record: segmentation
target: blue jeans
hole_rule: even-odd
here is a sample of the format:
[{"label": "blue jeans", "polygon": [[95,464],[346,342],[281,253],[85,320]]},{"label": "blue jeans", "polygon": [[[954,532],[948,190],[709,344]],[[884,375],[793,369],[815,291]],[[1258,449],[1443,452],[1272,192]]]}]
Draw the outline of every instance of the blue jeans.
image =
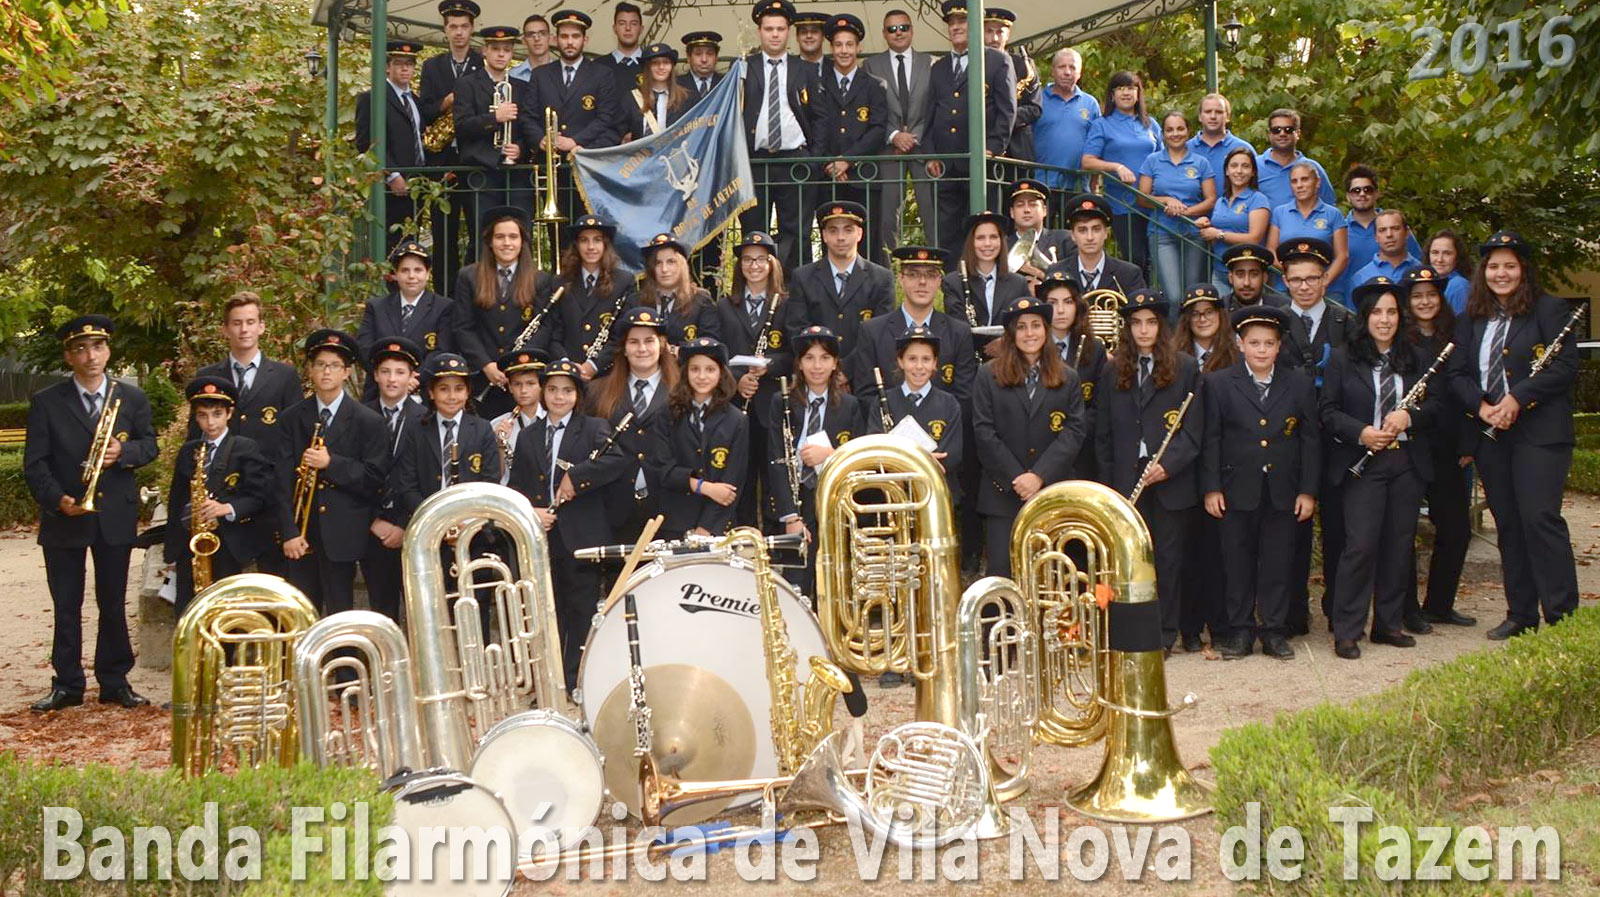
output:
[{"label": "blue jeans", "polygon": [[1153,253],[1157,287],[1162,290],[1175,309],[1181,306],[1183,295],[1189,287],[1209,282],[1208,271],[1209,257],[1202,243],[1189,240],[1163,229],[1158,229],[1152,235]]}]

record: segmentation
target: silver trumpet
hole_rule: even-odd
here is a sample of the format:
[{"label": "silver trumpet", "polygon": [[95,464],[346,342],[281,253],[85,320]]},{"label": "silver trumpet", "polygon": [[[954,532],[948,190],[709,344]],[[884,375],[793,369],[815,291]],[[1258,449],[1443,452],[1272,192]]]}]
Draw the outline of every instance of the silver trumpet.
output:
[{"label": "silver trumpet", "polygon": [[[304,756],[319,766],[366,767],[385,780],[403,769],[420,769],[424,754],[419,725],[409,650],[402,629],[389,617],[369,611],[353,610],[334,614],[315,622],[296,645],[294,660],[301,749]],[[340,683],[337,675],[346,669],[354,674],[354,680]]]}]

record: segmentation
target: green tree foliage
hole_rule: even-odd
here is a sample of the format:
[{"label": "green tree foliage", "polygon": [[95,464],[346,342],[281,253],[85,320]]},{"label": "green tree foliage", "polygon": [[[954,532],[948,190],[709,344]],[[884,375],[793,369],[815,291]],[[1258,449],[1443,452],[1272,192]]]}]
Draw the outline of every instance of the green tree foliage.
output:
[{"label": "green tree foliage", "polygon": [[[1486,141],[1533,129],[1543,145],[1565,145],[1582,154],[1600,155],[1600,77],[1596,77],[1596,66],[1600,64],[1600,4],[1594,1],[1531,3],[1526,0],[1471,0],[1439,24],[1442,30],[1451,35],[1459,23],[1473,19],[1486,25],[1491,35],[1491,60],[1505,60],[1504,37],[1496,34],[1502,22],[1520,22],[1523,48],[1521,56],[1533,64],[1529,67],[1490,65],[1473,80],[1472,90],[1484,99],[1463,121],[1463,125],[1476,126],[1475,139]],[[1570,35],[1573,58],[1567,66],[1553,67],[1543,65],[1538,52],[1540,35],[1560,16],[1570,16],[1572,22],[1548,33]]]},{"label": "green tree foliage", "polygon": [[[123,0],[60,3],[55,0],[8,0],[0,5],[0,101],[22,105],[53,98],[56,83],[70,74],[83,30],[103,28],[106,23],[108,9],[125,9]],[[5,138],[0,133],[0,147]]]}]

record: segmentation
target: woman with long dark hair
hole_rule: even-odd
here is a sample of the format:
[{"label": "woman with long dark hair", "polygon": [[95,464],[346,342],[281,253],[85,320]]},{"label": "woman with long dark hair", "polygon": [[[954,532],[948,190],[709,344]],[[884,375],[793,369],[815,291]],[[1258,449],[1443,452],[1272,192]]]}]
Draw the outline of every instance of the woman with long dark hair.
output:
[{"label": "woman with long dark hair", "polygon": [[[1327,439],[1327,481],[1343,493],[1345,536],[1334,594],[1328,606],[1337,657],[1356,660],[1361,654],[1358,642],[1366,629],[1369,606],[1374,607],[1370,641],[1405,648],[1414,647],[1415,639],[1403,630],[1405,598],[1414,567],[1414,539],[1421,498],[1432,475],[1431,429],[1438,412],[1438,402],[1430,397],[1410,411],[1398,406],[1424,372],[1429,360],[1405,338],[1407,316],[1402,287],[1385,277],[1376,277],[1352,290],[1361,325],[1350,344],[1333,352],[1320,397],[1320,417]],[[1351,468],[1362,465],[1359,476]]]},{"label": "woman with long dark hair", "polygon": [[[1466,468],[1471,459],[1463,444],[1470,420],[1448,388],[1433,389],[1439,401],[1439,411],[1431,440],[1433,476],[1425,492],[1429,518],[1434,531],[1425,602],[1419,605],[1419,587],[1414,569],[1407,586],[1406,627],[1412,631],[1427,631],[1433,623],[1470,626],[1478,621],[1454,610],[1458,587],[1470,541],[1470,483]],[[1454,335],[1455,315],[1440,289],[1447,279],[1429,265],[1408,271],[1402,281],[1406,296],[1409,322],[1406,339],[1427,359],[1435,359]],[[1442,384],[1448,374],[1435,375]]]},{"label": "woman with long dark hair", "polygon": [[1010,576],[1011,526],[1023,504],[1048,484],[1069,478],[1085,437],[1084,397],[1076,372],[1063,362],[1049,341],[1051,306],[1030,296],[1015,300],[1002,315],[1005,331],[994,359],[979,369],[973,400],[974,442],[981,469],[976,507],[985,524],[988,575]]},{"label": "woman with long dark hair", "polygon": [[[943,277],[944,312],[964,323],[968,321],[967,305],[972,305],[972,319],[979,326],[997,323],[1002,312],[1014,299],[1031,294],[1026,278],[1008,270],[1006,255],[1006,237],[1011,224],[1008,217],[989,211],[969,215],[965,222],[966,235],[957,269]],[[975,337],[975,342],[983,349],[988,340]]]},{"label": "woman with long dark hair", "polygon": [[721,339],[721,320],[710,293],[694,282],[689,265],[689,248],[669,234],[657,234],[642,250],[646,270],[638,295],[639,306],[656,310],[664,322],[664,334],[671,351],[689,341],[705,336]]},{"label": "woman with long dark hair", "polygon": [[1453,230],[1446,228],[1435,232],[1426,243],[1424,262],[1436,272],[1444,281],[1443,293],[1451,311],[1456,315],[1464,314],[1470,285],[1470,278],[1463,270],[1470,271],[1472,262],[1463,239]]},{"label": "woman with long dark hair", "polygon": [[1173,109],[1161,117],[1163,147],[1153,152],[1141,163],[1139,189],[1153,199],[1140,198],[1140,204],[1159,210],[1149,225],[1158,286],[1175,295],[1207,277],[1207,253],[1193,218],[1209,215],[1217,201],[1215,174],[1208,159],[1189,146],[1190,127],[1184,113]]},{"label": "woman with long dark hair", "polygon": [[1221,262],[1221,255],[1231,246],[1241,244],[1265,244],[1271,217],[1271,208],[1266,196],[1259,191],[1258,169],[1255,151],[1251,146],[1240,146],[1229,152],[1223,162],[1222,192],[1210,214],[1196,220],[1202,238],[1211,242],[1211,247],[1218,260],[1213,266],[1212,277],[1219,291],[1230,291],[1227,266]]},{"label": "woman with long dark hair", "polygon": [[[483,394],[484,385],[492,385],[476,413],[490,419],[515,407],[505,387],[508,379],[497,364],[553,291],[554,279],[534,267],[531,252],[531,222],[526,211],[508,206],[490,209],[484,216],[479,260],[460,270],[453,291],[456,305],[454,311],[455,345],[472,370],[471,390],[473,395]],[[528,345],[538,349],[549,339],[546,334]]]},{"label": "woman with long dark hair", "polygon": [[[1170,332],[1168,302],[1158,290],[1139,290],[1122,308],[1123,324],[1118,349],[1097,384],[1095,446],[1103,482],[1129,497],[1142,481],[1145,487],[1136,506],[1153,538],[1163,646],[1170,653],[1179,636],[1182,609],[1184,560],[1192,511],[1199,506],[1197,471],[1203,413],[1198,406],[1200,373],[1194,358],[1174,350]],[[1154,457],[1170,430],[1173,436],[1159,460]],[[1181,421],[1177,418],[1187,396],[1195,396]]]},{"label": "woman with long dark hair", "polygon": [[635,281],[622,270],[620,259],[614,247],[615,225],[593,215],[585,215],[572,224],[570,241],[561,257],[561,280],[565,290],[557,305],[554,355],[567,357],[577,365],[585,383],[610,370],[617,349],[610,332],[615,318],[634,302]]},{"label": "woman with long dark hair", "polygon": [[1457,321],[1451,380],[1459,403],[1476,414],[1471,428],[1493,427],[1494,438],[1481,438],[1473,455],[1496,525],[1508,610],[1507,619],[1486,634],[1499,641],[1538,627],[1542,610],[1544,622],[1555,623],[1578,607],[1577,577],[1568,527],[1561,514],[1562,493],[1572,458],[1574,440],[1571,393],[1578,369],[1576,347],[1566,344],[1537,376],[1528,376],[1534,359],[1549,350],[1571,315],[1568,304],[1541,289],[1531,246],[1511,231],[1500,231],[1481,246],[1464,316]]},{"label": "woman with long dark hair", "polygon": [[735,519],[742,525],[760,525],[755,483],[762,479],[768,457],[767,436],[774,397],[778,391],[780,378],[791,374],[794,359],[787,335],[803,328],[803,303],[789,303],[784,270],[777,256],[775,241],[765,232],[749,232],[740,240],[729,294],[717,301],[721,334],[731,359],[739,356],[764,358],[766,366],[742,365],[731,367],[737,393],[734,402],[752,419],[748,429],[750,484],[739,497]]},{"label": "woman with long dark hair", "polygon": [[1146,109],[1141,77],[1132,71],[1118,71],[1111,77],[1103,107],[1105,115],[1090,124],[1083,151],[1082,164],[1083,169],[1107,173],[1105,194],[1112,206],[1114,236],[1123,257],[1147,272],[1149,268],[1148,233],[1143,221],[1130,211],[1136,199],[1132,189],[1138,182],[1138,171],[1144,160],[1162,145],[1157,130]]},{"label": "woman with long dark hair", "polygon": [[678,120],[692,105],[692,99],[687,89],[677,81],[674,73],[678,57],[677,51],[671,44],[657,43],[646,47],[640,57],[641,72],[638,85],[629,94],[629,127],[634,140],[659,133]]},{"label": "woman with long dark hair", "polygon": [[1175,349],[1196,359],[1203,374],[1232,367],[1239,359],[1236,339],[1224,322],[1226,318],[1225,304],[1216,288],[1207,285],[1199,285],[1190,289],[1185,295],[1173,339]]},{"label": "woman with long dark hair", "polygon": [[735,394],[733,378],[727,366],[727,348],[713,338],[700,337],[680,347],[678,359],[683,375],[669,393],[670,426],[653,428],[654,447],[646,453],[646,461],[662,491],[661,508],[666,517],[660,537],[674,540],[687,534],[720,536],[726,533],[734,521],[734,506],[744,488],[749,466],[747,416],[730,402]]},{"label": "woman with long dark hair", "polygon": [[[653,430],[669,425],[668,397],[679,380],[679,369],[673,355],[666,350],[661,316],[654,309],[635,307],[625,312],[616,329],[621,354],[607,376],[591,391],[590,414],[606,419],[617,433],[616,443],[630,459],[644,458],[649,453]],[[617,537],[624,542],[636,539],[646,520],[655,515],[659,505],[659,485],[648,480],[645,468],[636,460],[630,463],[627,476],[618,481],[607,502]],[[631,412],[633,416],[626,428],[618,428],[623,418]]]},{"label": "woman with long dark hair", "polygon": [[[1070,263],[1060,263],[1050,268],[1037,288],[1037,298],[1048,304],[1051,314],[1049,337],[1062,362],[1076,372],[1084,394],[1085,426],[1084,444],[1092,447],[1095,436],[1095,386],[1107,364],[1108,355],[1105,343],[1091,332],[1088,321],[1088,309],[1078,280]],[[1095,451],[1080,451],[1074,466],[1073,477],[1081,479],[1100,479]]]}]

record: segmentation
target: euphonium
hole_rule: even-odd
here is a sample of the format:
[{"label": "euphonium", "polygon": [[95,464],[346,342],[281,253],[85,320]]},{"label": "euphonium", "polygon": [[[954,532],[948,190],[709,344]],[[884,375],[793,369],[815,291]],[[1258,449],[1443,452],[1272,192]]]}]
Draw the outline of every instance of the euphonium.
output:
[{"label": "euphonium", "polygon": [[[423,754],[408,646],[398,625],[389,617],[369,611],[353,610],[333,614],[313,624],[294,647],[294,671],[301,750],[305,757],[320,766],[366,767],[385,780],[402,769],[421,769]],[[339,682],[339,673],[347,671],[355,676],[349,681]]]},{"label": "euphonium", "polygon": [[[293,519],[300,538],[306,538],[319,477],[317,469],[313,468],[302,460],[295,469],[296,476],[292,499]],[[322,432],[322,423],[319,421],[314,424],[310,442],[306,450],[322,447],[325,442]]]},{"label": "euphonium", "polygon": [[765,537],[753,527],[739,527],[717,543],[715,550],[743,553],[751,559],[756,577],[763,635],[763,647],[771,699],[770,713],[775,753],[780,773],[789,773],[799,768],[818,743],[832,731],[835,706],[840,695],[851,691],[853,687],[843,671],[824,658],[813,656],[811,660],[811,677],[803,685],[796,680],[797,655],[790,645],[786,623],[782,615]]},{"label": "euphonium", "polygon": [[89,451],[82,465],[82,481],[86,489],[79,505],[84,512],[98,512],[96,497],[99,479],[104,468],[106,455],[114,435],[115,422],[120,410],[121,398],[115,395],[116,382],[107,377],[106,399],[104,409],[97,420]]},{"label": "euphonium", "polygon": [[[403,583],[410,651],[415,672],[427,767],[470,769],[476,733],[481,735],[498,721],[533,704],[578,719],[566,691],[546,536],[526,496],[498,484],[476,482],[454,485],[423,500],[407,527],[403,547]],[[491,523],[513,539],[521,580],[513,580],[509,566],[493,554],[473,559],[469,549],[475,535]],[[485,645],[476,591],[492,588],[497,639]],[[449,592],[440,553],[440,545],[451,530],[458,530],[453,568],[457,590]],[[491,570],[499,579],[492,584],[473,582],[478,570]]]},{"label": "euphonium", "polygon": [[[1209,811],[1209,787],[1193,779],[1176,753],[1167,701],[1152,541],[1145,523],[1127,498],[1101,484],[1075,479],[1046,486],[1023,506],[1012,528],[1012,564],[1043,636],[1042,688],[1038,738],[1058,745],[1082,745],[1106,735],[1105,759],[1094,782],[1070,796],[1067,803],[1089,816],[1112,821],[1147,823],[1182,819]],[[1178,710],[1194,706],[1194,696],[1188,695]],[[1085,560],[1081,570],[1073,554]]]},{"label": "euphonium", "polygon": [[1007,254],[1007,269],[1014,273],[1020,271],[1023,266],[1030,266],[1044,271],[1056,263],[1054,248],[1049,256],[1038,249],[1038,238],[1043,229],[1037,229],[1018,236]]},{"label": "euphonium", "polygon": [[212,497],[207,485],[208,441],[202,440],[196,451],[195,470],[190,482],[190,529],[191,535],[188,545],[192,558],[193,588],[198,591],[210,586],[212,579],[211,557],[220,549],[221,543],[216,531],[219,522],[214,518],[207,520],[202,518],[201,509]]},{"label": "euphonium", "polygon": [[316,613],[303,593],[279,577],[262,574],[239,574],[219,581],[197,594],[178,623],[174,638],[172,672],[172,764],[187,776],[198,776],[216,767],[226,748],[231,748],[239,767],[292,766],[298,758],[292,660],[296,643],[316,620]]},{"label": "euphonium", "polygon": [[963,729],[983,748],[997,797],[1007,802],[1025,791],[1037,723],[1040,686],[1037,629],[1027,604],[1016,583],[1005,577],[985,577],[973,583],[963,594],[958,611],[959,654]]}]

